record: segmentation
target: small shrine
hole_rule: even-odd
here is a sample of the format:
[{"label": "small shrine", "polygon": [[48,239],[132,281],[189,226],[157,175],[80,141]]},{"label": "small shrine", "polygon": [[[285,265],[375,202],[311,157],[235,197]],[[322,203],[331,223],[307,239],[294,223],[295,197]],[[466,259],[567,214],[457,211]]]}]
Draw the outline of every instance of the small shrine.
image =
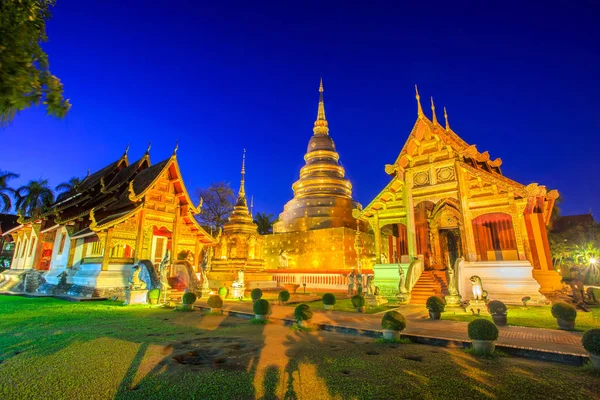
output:
[{"label": "small shrine", "polygon": [[[247,291],[257,287],[263,288],[275,287],[276,283],[271,275],[265,272],[265,261],[263,257],[263,243],[264,239],[258,232],[258,228],[249,212],[245,190],[245,150],[244,150],[241,173],[241,181],[235,206],[223,228],[218,234],[216,247],[212,256],[210,271],[208,274],[209,284],[212,289],[216,289],[224,285],[230,289],[235,282],[237,288],[244,287]],[[241,276],[245,282],[239,282]]]}]

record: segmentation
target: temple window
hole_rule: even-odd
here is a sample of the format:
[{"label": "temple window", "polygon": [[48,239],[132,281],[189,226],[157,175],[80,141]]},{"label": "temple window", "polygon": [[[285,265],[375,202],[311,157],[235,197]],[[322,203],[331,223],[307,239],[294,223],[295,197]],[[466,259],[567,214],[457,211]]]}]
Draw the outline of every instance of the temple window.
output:
[{"label": "temple window", "polygon": [[90,254],[93,255],[102,255],[103,253],[103,245],[101,241],[97,240],[98,241],[93,242],[91,248]]},{"label": "temple window", "polygon": [[25,239],[21,248],[21,251],[20,258],[23,258],[25,254],[25,250],[27,247],[28,241],[29,240]]},{"label": "temple window", "polygon": [[29,254],[28,252],[28,257],[31,257],[33,253],[33,251],[36,241],[37,238],[33,237],[30,244]]},{"label": "temple window", "polygon": [[475,243],[477,252],[478,260],[483,261],[518,260],[518,256],[515,237],[512,220],[510,214],[500,213],[485,214],[473,219],[473,226]]}]

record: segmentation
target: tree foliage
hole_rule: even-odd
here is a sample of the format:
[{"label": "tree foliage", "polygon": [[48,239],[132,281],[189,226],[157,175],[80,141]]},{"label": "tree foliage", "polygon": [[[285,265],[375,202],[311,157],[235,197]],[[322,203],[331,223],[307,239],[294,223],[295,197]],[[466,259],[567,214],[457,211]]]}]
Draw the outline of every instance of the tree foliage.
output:
[{"label": "tree foliage", "polygon": [[37,181],[29,181],[29,183],[17,189],[16,194],[16,208],[21,215],[32,217],[39,216],[44,211],[51,206],[54,201],[54,194],[47,179],[41,179]]},{"label": "tree foliage", "polygon": [[59,201],[63,200],[70,193],[76,191],[80,187],[82,180],[77,177],[72,177],[66,182],[60,184],[54,189],[59,193],[56,200]]},{"label": "tree foliage", "polygon": [[258,227],[258,234],[268,234],[273,233],[273,224],[277,221],[272,214],[268,214],[263,212],[261,213],[256,213],[254,219],[254,223],[256,223]]},{"label": "tree foliage", "polygon": [[58,117],[64,117],[71,107],[69,101],[63,97],[63,85],[57,77],[51,74],[49,67],[48,57],[41,47],[41,43],[47,42],[46,29],[46,23],[51,17],[50,8],[55,5],[55,0],[2,0],[0,4],[0,126],[4,126],[10,123],[17,113],[30,106],[44,104],[48,114]]},{"label": "tree foliage", "polygon": [[235,202],[234,192],[228,183],[224,182],[216,182],[211,184],[208,188],[197,188],[196,193],[197,197],[203,199],[203,203],[202,212],[196,217],[201,225],[215,231],[221,228],[227,222],[229,215],[233,209]]},{"label": "tree foliage", "polygon": [[0,212],[9,212],[12,208],[12,200],[16,195],[16,191],[12,188],[8,186],[8,181],[19,177],[19,175],[8,171],[0,171]]}]

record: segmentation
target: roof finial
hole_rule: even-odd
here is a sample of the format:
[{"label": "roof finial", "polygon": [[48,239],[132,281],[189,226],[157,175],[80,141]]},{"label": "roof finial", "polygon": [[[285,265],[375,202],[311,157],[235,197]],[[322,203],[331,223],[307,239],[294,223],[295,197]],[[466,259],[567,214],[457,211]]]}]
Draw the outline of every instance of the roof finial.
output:
[{"label": "roof finial", "polygon": [[173,154],[175,154],[173,155],[177,154],[178,148],[178,139],[176,139],[176,146],[175,146]]},{"label": "roof finial", "polygon": [[450,129],[450,127],[448,119],[448,115],[446,111],[446,107],[444,107],[445,126],[445,128],[448,132]]},{"label": "roof finial", "polygon": [[435,111],[434,100],[433,102],[433,97],[431,97],[431,101],[432,117],[432,121],[435,125],[436,124],[438,123]]},{"label": "roof finial", "polygon": [[424,117],[423,111],[422,108],[420,101],[420,97],[417,86],[415,83],[416,98],[418,106],[418,117],[420,118]]},{"label": "roof finial", "polygon": [[151,147],[151,141],[150,141],[147,148],[146,153],[147,154],[149,154]]},{"label": "roof finial", "polygon": [[241,198],[245,197],[245,161],[246,149],[244,149],[243,152],[243,156],[241,174],[241,179],[240,188],[238,194],[239,197]]},{"label": "roof finial", "polygon": [[328,134],[328,123],[326,119],[324,106],[323,93],[324,89],[323,88],[322,77],[320,81],[319,92],[320,94],[319,99],[317,119],[314,124],[313,131],[315,135],[319,134],[324,135]]},{"label": "roof finial", "polygon": [[124,154],[126,157],[128,154],[128,152],[130,148],[130,143],[128,143]]},{"label": "roof finial", "polygon": [[91,171],[89,167],[87,171],[87,176],[85,177],[89,177],[90,175],[90,171]]}]

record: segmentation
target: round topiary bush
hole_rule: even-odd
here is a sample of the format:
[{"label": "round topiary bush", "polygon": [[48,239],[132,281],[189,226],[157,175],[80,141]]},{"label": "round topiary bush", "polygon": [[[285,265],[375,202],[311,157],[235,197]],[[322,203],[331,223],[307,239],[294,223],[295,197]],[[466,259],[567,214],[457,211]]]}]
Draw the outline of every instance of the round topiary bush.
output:
[{"label": "round topiary bush", "polygon": [[150,304],[157,304],[159,300],[160,296],[160,289],[153,289],[148,292],[148,300]]},{"label": "round topiary bush", "polygon": [[571,305],[565,302],[560,301],[552,305],[551,312],[556,319],[560,319],[566,321],[575,321],[577,314],[576,309]]},{"label": "round topiary bush", "polygon": [[253,310],[254,314],[259,315],[270,315],[271,311],[271,306],[269,302],[267,300],[263,299],[257,299],[253,306]]},{"label": "round topiary bush", "polygon": [[493,300],[488,303],[487,308],[488,306],[488,311],[493,315],[506,315],[507,311],[507,307],[506,306],[502,301],[497,300]]},{"label": "round topiary bush", "polygon": [[295,308],[294,312],[294,316],[297,321],[307,321],[311,319],[313,315],[313,313],[309,306],[306,304],[300,304]]},{"label": "round topiary bush", "polygon": [[361,295],[357,295],[359,294],[352,296],[351,300],[353,307],[357,308],[361,308],[365,306],[365,298]]},{"label": "round topiary bush", "polygon": [[222,308],[223,302],[223,301],[220,296],[214,295],[213,295],[209,297],[207,303],[210,308]]},{"label": "round topiary bush", "polygon": [[325,293],[322,297],[322,301],[324,305],[335,305],[336,301],[336,300],[335,296],[331,293]]},{"label": "round topiary bush", "polygon": [[290,294],[289,291],[285,290],[282,290],[278,295],[278,300],[283,303],[287,302],[290,298]]},{"label": "round topiary bush", "polygon": [[251,291],[251,298],[254,302],[262,298],[263,293],[261,289],[260,288],[256,288]]},{"label": "round topiary bush", "polygon": [[406,321],[403,315],[396,311],[388,311],[383,315],[381,323],[382,329],[386,330],[401,331],[405,329],[406,325]]},{"label": "round topiary bush", "polygon": [[436,296],[432,296],[427,299],[426,304],[426,308],[431,312],[436,313],[440,313],[444,311],[446,302],[440,297]]},{"label": "round topiary bush", "polygon": [[471,340],[482,340],[495,341],[498,337],[499,331],[495,324],[488,320],[480,318],[471,321],[468,325],[468,335]]},{"label": "round topiary bush", "polygon": [[218,294],[221,298],[225,298],[227,296],[228,292],[228,291],[227,287],[223,286],[218,289]]},{"label": "round topiary bush", "polygon": [[582,345],[588,352],[597,356],[600,356],[600,329],[590,329],[583,335],[582,340]]},{"label": "round topiary bush", "polygon": [[188,305],[194,304],[197,298],[196,294],[191,292],[187,292],[183,294],[182,301],[183,304]]}]

